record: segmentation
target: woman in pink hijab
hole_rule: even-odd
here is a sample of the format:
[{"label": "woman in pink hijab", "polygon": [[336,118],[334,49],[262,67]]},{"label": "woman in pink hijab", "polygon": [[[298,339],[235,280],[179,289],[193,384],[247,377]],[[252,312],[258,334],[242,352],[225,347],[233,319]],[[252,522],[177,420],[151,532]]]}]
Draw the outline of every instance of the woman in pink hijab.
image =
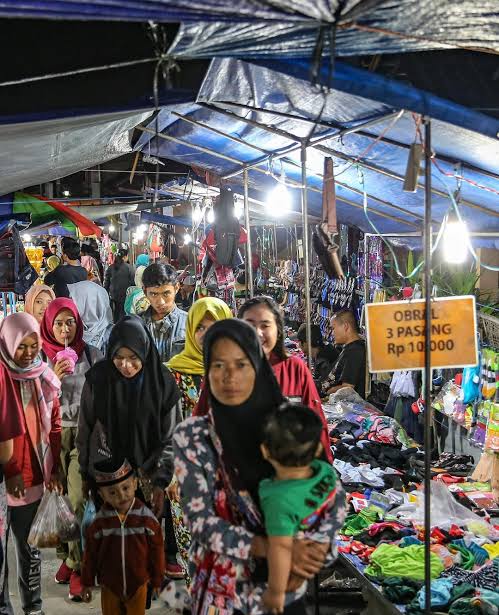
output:
[{"label": "woman in pink hijab", "polygon": [[[59,398],[61,383],[47,363],[43,362],[40,355],[41,341],[39,324],[34,317],[26,313],[16,313],[6,317],[0,324],[0,360],[9,373],[22,401],[25,432],[14,440],[13,456],[4,467],[6,481],[9,525],[15,540],[18,565],[19,587],[23,613],[42,612],[41,588],[41,569],[40,552],[29,545],[27,541],[31,525],[35,516],[45,489],[63,491],[57,476],[61,445],[61,424]],[[0,590],[0,612],[13,612],[9,596],[6,565],[4,585]]]},{"label": "woman in pink hijab", "polygon": [[41,323],[44,314],[49,304],[56,298],[53,290],[49,286],[42,284],[35,284],[27,291],[25,298],[25,312],[34,316],[38,323]]}]

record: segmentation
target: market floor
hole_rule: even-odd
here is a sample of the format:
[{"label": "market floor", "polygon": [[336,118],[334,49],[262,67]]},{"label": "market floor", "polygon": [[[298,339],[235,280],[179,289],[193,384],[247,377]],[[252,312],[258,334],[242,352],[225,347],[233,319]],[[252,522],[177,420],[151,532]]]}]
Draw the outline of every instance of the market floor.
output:
[{"label": "market floor", "polygon": [[[92,602],[88,604],[71,602],[68,598],[68,586],[55,584],[54,578],[60,563],[55,554],[55,549],[42,550],[42,586],[43,608],[45,615],[101,615],[100,600],[100,594],[97,589],[94,593]],[[17,585],[17,578],[15,554],[14,548],[9,543],[9,587],[15,615],[22,614]],[[147,613],[168,615],[174,613],[156,601]]]}]

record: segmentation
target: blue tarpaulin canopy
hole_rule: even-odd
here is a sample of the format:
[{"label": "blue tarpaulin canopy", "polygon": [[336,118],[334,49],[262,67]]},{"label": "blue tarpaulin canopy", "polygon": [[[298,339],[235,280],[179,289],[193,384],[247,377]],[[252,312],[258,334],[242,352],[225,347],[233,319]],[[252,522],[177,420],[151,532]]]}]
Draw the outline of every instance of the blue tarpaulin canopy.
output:
[{"label": "blue tarpaulin canopy", "polygon": [[[332,89],[327,91],[309,84],[309,62],[249,62],[232,59],[217,59],[212,62],[196,102],[161,109],[157,123],[161,136],[155,137],[156,121],[149,122],[135,148],[208,170],[227,179],[237,192],[241,193],[243,165],[256,165],[248,170],[251,197],[263,202],[283,172],[292,194],[295,212],[300,210],[300,139],[313,133],[307,152],[308,197],[310,214],[320,216],[324,156],[334,157],[339,222],[357,226],[366,232],[374,232],[363,210],[365,188],[370,218],[381,232],[396,233],[421,231],[424,209],[423,179],[416,193],[403,192],[402,188],[410,145],[421,138],[420,117],[424,114],[432,118],[432,147],[434,151],[432,208],[435,224],[440,223],[451,205],[447,189],[453,192],[460,187],[460,209],[472,232],[499,232],[499,121],[403,84],[338,62],[336,66]],[[455,178],[455,173],[464,177],[464,182]]]},{"label": "blue tarpaulin canopy", "polygon": [[[60,19],[183,22],[177,39],[171,51],[176,55],[210,58],[217,55],[247,57],[309,57],[316,45],[322,26],[326,29],[333,24],[338,25],[335,49],[338,55],[354,55],[454,48],[477,49],[490,52],[499,52],[499,13],[497,0],[353,0],[240,0],[236,3],[231,0],[1,0],[0,5],[0,16]],[[325,45],[324,54],[330,53]]]}]

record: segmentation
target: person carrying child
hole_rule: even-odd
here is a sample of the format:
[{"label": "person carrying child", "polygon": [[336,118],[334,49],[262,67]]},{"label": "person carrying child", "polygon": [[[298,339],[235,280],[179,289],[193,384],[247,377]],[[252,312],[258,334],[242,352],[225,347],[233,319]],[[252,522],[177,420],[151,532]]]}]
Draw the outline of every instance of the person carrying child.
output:
[{"label": "person carrying child", "polygon": [[137,488],[137,478],[128,460],[118,464],[111,461],[105,461],[95,465],[95,479],[98,492],[103,500],[104,504],[87,530],[82,569],[82,582],[85,588],[84,599],[88,603],[92,597],[91,590],[95,583],[95,577],[101,588],[101,606],[103,615],[145,615],[148,585],[152,587],[153,591],[159,592],[163,581],[165,566],[163,540],[160,525],[151,510],[135,496]]},{"label": "person carrying child", "polygon": [[[285,596],[292,565],[293,540],[298,532],[312,529],[320,519],[322,514],[335,499],[337,477],[334,469],[329,463],[318,459],[322,451],[321,436],[323,427],[320,418],[308,407],[298,404],[284,404],[264,420],[261,450],[263,456],[275,469],[275,477],[262,480],[259,486],[260,505],[263,512],[268,540],[267,558],[269,571],[268,587],[262,596],[266,612],[277,614],[284,611]],[[324,541],[329,542],[330,536],[324,536]]]}]

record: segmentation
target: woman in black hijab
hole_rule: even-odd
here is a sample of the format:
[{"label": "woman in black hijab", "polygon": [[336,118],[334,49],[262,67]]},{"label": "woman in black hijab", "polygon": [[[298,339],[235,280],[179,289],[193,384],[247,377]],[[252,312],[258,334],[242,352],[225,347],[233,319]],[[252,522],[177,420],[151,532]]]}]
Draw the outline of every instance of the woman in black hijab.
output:
[{"label": "woman in black hijab", "polygon": [[139,474],[139,481],[144,495],[148,500],[151,496],[153,510],[157,516],[161,513],[164,499],[164,490],[170,483],[173,473],[172,444],[172,433],[180,417],[177,412],[177,402],[180,396],[177,386],[170,372],[162,363],[149,333],[139,317],[127,316],[114,326],[111,332],[106,359],[97,363],[87,373],[81,401],[77,441],[82,479],[88,483],[92,481],[94,464],[105,459],[121,460],[126,457]]},{"label": "woman in black hijab", "polygon": [[[259,481],[271,475],[272,470],[260,453],[262,418],[277,410],[283,398],[271,367],[264,355],[256,333],[252,326],[240,320],[230,319],[215,323],[206,334],[203,344],[206,382],[211,408],[206,416],[194,416],[181,423],[176,430],[173,439],[176,477],[179,483],[183,510],[192,534],[190,606],[194,615],[209,611],[230,613],[236,610],[243,613],[258,612],[266,577],[266,542],[257,494]],[[317,545],[312,534],[309,540],[294,541],[292,574],[286,596],[285,615],[305,615],[305,608],[301,599],[304,579],[313,577],[323,566],[330,545]],[[336,530],[342,525],[343,497],[342,492],[319,525],[318,532],[329,537],[332,545]]]}]

